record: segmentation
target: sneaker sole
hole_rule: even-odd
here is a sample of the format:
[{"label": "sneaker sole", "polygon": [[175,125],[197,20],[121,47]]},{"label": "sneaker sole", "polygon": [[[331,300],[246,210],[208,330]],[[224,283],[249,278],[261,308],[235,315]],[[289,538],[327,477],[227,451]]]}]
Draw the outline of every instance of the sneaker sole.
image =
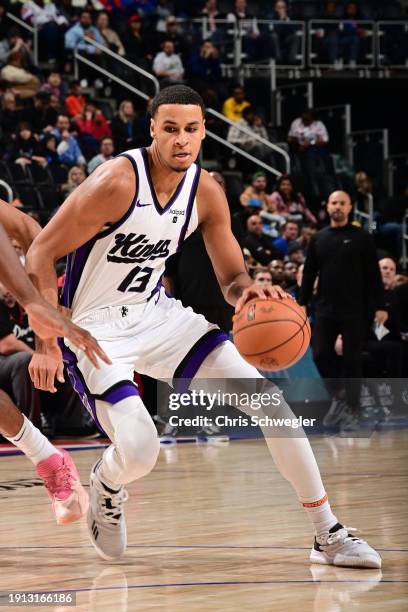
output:
[{"label": "sneaker sole", "polygon": [[377,560],[372,558],[373,559],[363,559],[355,557],[347,558],[344,557],[340,560],[335,563],[328,557],[323,553],[319,552],[314,549],[312,549],[310,556],[310,562],[323,565],[330,565],[338,567],[345,567],[365,569],[381,569],[381,559]]},{"label": "sneaker sole", "polygon": [[56,517],[56,521],[57,525],[66,525],[78,521],[86,515],[88,511],[89,505],[89,497],[86,491],[82,485],[80,480],[80,476],[75,464],[70,457],[69,453],[62,448],[62,452],[64,459],[68,458],[71,468],[71,470],[76,480],[76,487],[74,490],[78,496],[78,502],[80,510],[67,516],[63,517]]}]

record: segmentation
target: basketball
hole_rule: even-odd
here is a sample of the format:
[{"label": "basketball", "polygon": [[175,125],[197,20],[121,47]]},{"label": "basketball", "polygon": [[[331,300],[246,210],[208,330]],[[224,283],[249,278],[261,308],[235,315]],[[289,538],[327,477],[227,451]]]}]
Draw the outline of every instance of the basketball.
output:
[{"label": "basketball", "polygon": [[233,325],[233,339],[238,350],[247,362],[259,369],[269,371],[275,371],[287,368],[296,363],[305,353],[309,345],[311,336],[310,326],[305,311],[292,298],[274,299],[266,299],[255,298],[246,303],[239,314],[235,317]]}]

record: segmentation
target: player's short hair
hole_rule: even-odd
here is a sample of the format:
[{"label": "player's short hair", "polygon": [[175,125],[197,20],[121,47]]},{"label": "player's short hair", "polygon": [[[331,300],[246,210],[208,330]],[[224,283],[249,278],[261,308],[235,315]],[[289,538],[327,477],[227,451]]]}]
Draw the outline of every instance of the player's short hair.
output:
[{"label": "player's short hair", "polygon": [[200,107],[204,117],[205,111],[205,107],[203,99],[196,91],[189,87],[184,85],[172,85],[161,90],[153,99],[151,109],[151,114],[153,118],[155,116],[160,106],[166,104],[195,105]]}]

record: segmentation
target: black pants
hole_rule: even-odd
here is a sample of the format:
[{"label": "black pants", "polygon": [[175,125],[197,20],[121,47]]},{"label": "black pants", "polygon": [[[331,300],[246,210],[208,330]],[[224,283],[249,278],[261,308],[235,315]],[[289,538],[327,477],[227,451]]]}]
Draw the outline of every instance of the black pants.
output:
[{"label": "black pants", "polygon": [[[322,316],[317,313],[312,335],[312,345],[314,361],[322,377],[327,380],[328,387],[334,395],[343,385],[334,379],[342,378],[349,379],[344,381],[344,386],[346,390],[347,402],[354,410],[358,408],[362,373],[362,350],[365,331],[365,322],[360,317],[348,318]],[[335,351],[335,340],[340,333],[343,339],[343,356],[339,357]]]},{"label": "black pants", "polygon": [[9,355],[0,355],[0,388],[7,393],[19,409],[37,426],[40,424],[40,398],[38,390],[35,389],[31,381],[28,370],[28,366],[31,359],[31,354],[27,352],[22,351]]}]

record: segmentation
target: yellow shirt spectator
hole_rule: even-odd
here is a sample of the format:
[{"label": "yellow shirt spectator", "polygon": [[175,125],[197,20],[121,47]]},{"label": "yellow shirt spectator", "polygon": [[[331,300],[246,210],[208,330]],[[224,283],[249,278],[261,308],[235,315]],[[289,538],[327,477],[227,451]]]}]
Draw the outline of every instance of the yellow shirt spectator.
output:
[{"label": "yellow shirt spectator", "polygon": [[238,86],[234,88],[232,96],[225,100],[222,111],[225,116],[229,119],[233,121],[239,121],[242,117],[242,113],[245,108],[250,106],[250,104],[245,98],[245,92],[243,88]]}]

